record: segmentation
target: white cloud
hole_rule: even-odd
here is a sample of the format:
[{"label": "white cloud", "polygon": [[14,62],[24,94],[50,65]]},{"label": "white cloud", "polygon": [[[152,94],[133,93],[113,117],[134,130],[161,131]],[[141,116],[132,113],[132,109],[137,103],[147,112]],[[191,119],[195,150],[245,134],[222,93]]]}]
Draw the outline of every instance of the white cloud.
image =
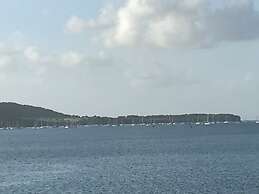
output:
[{"label": "white cloud", "polygon": [[60,60],[60,64],[63,66],[68,67],[75,67],[73,66],[78,65],[83,61],[84,57],[83,55],[74,51],[68,51],[68,52],[61,54]]},{"label": "white cloud", "polygon": [[55,68],[59,67],[60,68],[69,66],[73,66],[80,63],[83,57],[78,53],[73,51],[61,53],[53,54],[49,52],[45,54],[41,53],[41,50],[36,46],[29,46],[27,45],[21,48],[17,49],[14,45],[10,45],[6,43],[0,43],[0,70],[1,70],[0,74],[3,75],[17,74],[22,75],[30,74],[33,75],[41,75],[41,76]]},{"label": "white cloud", "polygon": [[68,21],[66,25],[66,30],[70,32],[77,33],[81,32],[85,29],[85,25],[86,25],[84,20],[76,16],[72,16],[74,17],[71,17]]},{"label": "white cloud", "polygon": [[17,50],[17,48],[11,46],[6,44],[5,42],[1,42],[0,45],[0,73],[2,76],[7,72],[12,72],[17,66],[16,61],[19,54],[19,50]]},{"label": "white cloud", "polygon": [[[41,49],[37,46],[31,46],[28,44],[18,50],[16,47],[7,43],[0,43],[0,80],[3,82],[0,82],[0,87],[7,84],[12,83],[25,83],[32,84],[31,82],[37,84],[50,83],[49,79],[53,79],[56,80],[64,76],[70,78],[71,78],[70,72],[73,71],[74,76],[73,79],[77,80],[79,75],[86,75],[99,74],[107,65],[111,63],[110,58],[104,51],[96,52],[96,54],[89,55],[86,53],[75,50],[59,51],[53,52],[49,51],[45,51]],[[107,69],[103,70],[107,72]]]},{"label": "white cloud", "polygon": [[27,60],[35,63],[39,62],[41,58],[38,48],[33,46],[30,46],[24,49],[24,55]]},{"label": "white cloud", "polygon": [[126,3],[117,9],[108,9],[103,12],[95,19],[87,20],[77,17],[72,17],[67,24],[67,29],[73,32],[80,32],[86,30],[93,29],[98,30],[99,35],[108,46],[137,46],[142,45],[160,47],[207,47],[222,42],[246,40],[255,39],[259,38],[259,13],[255,8],[252,0],[238,0],[224,1],[220,7],[216,9],[211,6],[212,0],[159,0],[127,0]]},{"label": "white cloud", "polygon": [[2,69],[6,67],[12,63],[12,58],[10,56],[6,55],[0,55],[0,69]]},{"label": "white cloud", "polygon": [[109,6],[101,10],[97,18],[96,19],[86,20],[83,19],[77,16],[73,16],[70,18],[69,19],[66,24],[65,29],[67,32],[78,33],[79,33],[87,29],[100,29],[104,28],[109,27],[113,24],[113,19],[114,15],[113,12],[115,11],[112,6]]}]

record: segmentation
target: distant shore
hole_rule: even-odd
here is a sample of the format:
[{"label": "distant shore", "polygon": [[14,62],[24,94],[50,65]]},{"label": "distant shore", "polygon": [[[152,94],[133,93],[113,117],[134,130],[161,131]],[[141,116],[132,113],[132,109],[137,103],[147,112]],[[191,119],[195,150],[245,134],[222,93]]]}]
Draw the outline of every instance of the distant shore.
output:
[{"label": "distant shore", "polygon": [[80,118],[80,123],[83,125],[120,125],[129,124],[127,125],[134,124],[169,124],[184,123],[203,124],[231,122],[241,122],[241,117],[237,115],[229,114],[184,114],[180,115],[156,115],[140,116],[136,115],[120,116],[115,118],[111,117],[101,117],[97,116],[91,117],[85,116]]},{"label": "distant shore", "polygon": [[46,126],[53,127],[58,127],[62,126],[67,127],[77,126],[92,125],[110,125],[114,126],[125,125],[144,125],[167,124],[188,123],[200,125],[201,124],[209,125],[210,124],[218,123],[241,122],[241,117],[237,115],[231,114],[193,114],[171,115],[149,115],[145,116],[135,115],[131,115],[115,117],[86,116],[70,115],[57,112],[44,108],[25,105],[14,103],[0,103],[0,128],[9,128],[32,127],[42,127]]}]

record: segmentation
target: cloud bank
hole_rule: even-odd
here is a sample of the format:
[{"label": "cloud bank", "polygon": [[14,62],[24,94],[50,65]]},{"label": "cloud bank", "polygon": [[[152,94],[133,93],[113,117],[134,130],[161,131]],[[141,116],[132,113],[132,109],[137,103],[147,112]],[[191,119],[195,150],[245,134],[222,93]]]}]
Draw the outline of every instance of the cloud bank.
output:
[{"label": "cloud bank", "polygon": [[259,39],[259,13],[255,8],[253,0],[234,0],[222,1],[218,7],[214,6],[212,0],[127,0],[124,4],[117,8],[104,8],[96,18],[88,20],[75,16],[71,17],[67,22],[66,27],[67,31],[75,33],[92,30],[99,35],[105,45],[113,47],[120,46],[132,47],[133,46],[147,46],[163,48],[174,47],[190,47],[201,48],[210,47],[222,42],[228,42]]}]

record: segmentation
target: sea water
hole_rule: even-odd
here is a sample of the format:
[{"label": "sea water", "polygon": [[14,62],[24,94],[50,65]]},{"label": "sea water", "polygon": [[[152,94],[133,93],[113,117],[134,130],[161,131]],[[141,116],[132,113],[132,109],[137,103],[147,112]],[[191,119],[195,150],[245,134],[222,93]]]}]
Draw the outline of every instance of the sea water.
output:
[{"label": "sea water", "polygon": [[227,193],[242,193],[255,194],[259,193],[259,125],[246,123],[239,124],[220,124],[205,126],[196,126],[184,125],[149,127],[144,126],[96,127],[84,127],[67,129],[61,128],[37,129],[16,129],[12,131],[0,130],[0,193],[91,193],[211,193]]}]

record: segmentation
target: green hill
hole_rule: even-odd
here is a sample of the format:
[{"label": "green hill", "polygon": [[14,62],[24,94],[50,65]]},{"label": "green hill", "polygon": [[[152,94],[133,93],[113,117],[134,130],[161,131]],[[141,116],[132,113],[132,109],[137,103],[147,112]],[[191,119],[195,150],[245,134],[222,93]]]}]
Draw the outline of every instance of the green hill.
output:
[{"label": "green hill", "polygon": [[8,120],[27,119],[36,119],[43,118],[41,119],[55,118],[61,118],[70,117],[70,116],[47,109],[39,107],[30,106],[26,105],[22,105],[15,103],[0,103],[0,120]]},{"label": "green hill", "polygon": [[0,127],[5,127],[9,126],[13,127],[24,126],[30,126],[49,125],[53,125],[58,122],[64,122],[66,118],[67,119],[73,118],[73,116],[57,112],[47,109],[39,107],[17,104],[18,103],[3,102],[5,103],[0,103]]}]

